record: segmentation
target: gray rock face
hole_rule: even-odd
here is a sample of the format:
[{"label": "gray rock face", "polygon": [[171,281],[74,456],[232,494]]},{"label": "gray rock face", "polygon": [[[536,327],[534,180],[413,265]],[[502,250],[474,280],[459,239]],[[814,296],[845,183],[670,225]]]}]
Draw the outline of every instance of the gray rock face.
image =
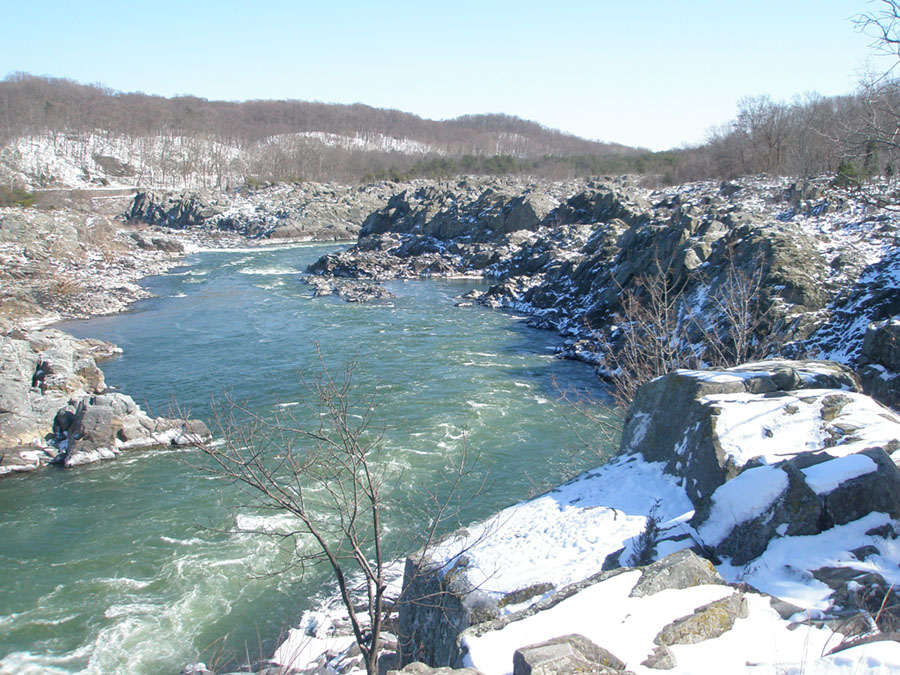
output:
[{"label": "gray rock face", "polygon": [[510,233],[522,230],[536,230],[547,218],[558,203],[554,196],[533,184],[523,185],[519,182],[495,179],[486,181],[470,180],[453,183],[428,184],[396,194],[383,208],[370,214],[363,223],[360,237],[383,234],[390,232],[435,238],[440,240],[491,241]]},{"label": "gray rock face", "polygon": [[59,331],[47,329],[26,334],[18,330],[0,336],[0,429],[0,447],[8,448],[42,439],[52,432],[54,419],[58,411],[65,406],[73,395],[97,394],[105,388],[104,377],[96,365],[96,359],[108,357],[115,353],[114,345],[94,340],[78,340]]},{"label": "gray rock face", "polygon": [[403,584],[405,590],[399,609],[400,652],[401,664],[405,665],[419,661],[434,667],[447,667],[455,665],[461,656],[456,637],[472,623],[469,597],[473,590],[466,582],[464,576],[451,571],[442,576],[437,569],[431,570],[429,560],[420,558],[407,558]]},{"label": "gray rock face", "polygon": [[642,597],[649,596],[664,590],[683,589],[705,584],[724,584],[723,580],[710,561],[701,557],[692,551],[686,549],[670,555],[643,568],[641,578],[630,593],[630,597]]},{"label": "gray rock face", "polygon": [[130,223],[140,223],[176,229],[200,229],[239,233],[247,237],[297,240],[344,241],[355,239],[366,215],[383,206],[397,188],[385,183],[360,187],[310,183],[270,185],[259,189],[225,193],[138,193],[123,217]]},{"label": "gray rock face", "polygon": [[[822,530],[822,505],[817,496],[804,481],[802,473],[788,463],[781,468],[788,476],[785,490],[759,514],[749,520],[738,523],[729,532],[714,548],[716,555],[729,557],[734,564],[744,564],[757,557],[765,551],[770,541],[779,535],[795,536],[816,534]],[[735,481],[734,486],[742,484],[739,476]],[[703,521],[702,516],[697,521],[700,525]]]},{"label": "gray rock face", "polygon": [[895,317],[872,323],[868,326],[863,342],[859,359],[860,368],[859,373],[864,391],[883,403],[895,409],[900,409],[900,322]]},{"label": "gray rock face", "polygon": [[513,675],[572,675],[585,672],[614,675],[625,671],[625,664],[611,652],[593,643],[582,635],[573,634],[559,637],[536,644],[520,648],[515,651],[513,661]]},{"label": "gray rock face", "polygon": [[183,229],[202,226],[206,220],[221,213],[221,210],[207,203],[209,197],[197,194],[184,193],[179,195],[163,194],[157,194],[149,192],[139,192],[135,196],[129,210],[124,214],[127,222],[160,225],[174,229]]},{"label": "gray rock face", "polygon": [[[861,451],[854,459],[869,458],[875,466],[874,470],[844,481],[830,489],[820,492],[819,496],[823,501],[823,512],[828,522],[838,525],[849,523],[873,512],[886,512],[893,518],[900,518],[900,474],[895,463],[884,448],[870,448]],[[836,459],[827,461],[838,463],[848,461]]]},{"label": "gray rock face", "polygon": [[202,422],[194,420],[151,419],[129,397],[118,393],[105,393],[105,380],[95,361],[118,352],[114,345],[96,340],[80,340],[57,330],[47,329],[27,333],[16,330],[0,337],[0,476],[36,469],[52,461],[71,466],[114,457],[124,449],[188,443],[209,437],[209,431]]},{"label": "gray rock face", "polygon": [[684,478],[688,495],[698,509],[703,509],[706,500],[712,492],[728,480],[735,477],[741,468],[730,455],[724,453],[717,439],[718,408],[707,401],[708,396],[726,394],[749,394],[768,395],[808,388],[845,388],[855,391],[855,382],[852,372],[838,364],[812,361],[800,362],[771,361],[759,364],[750,364],[719,373],[714,372],[678,371],[656,379],[640,387],[626,418],[620,447],[623,454],[640,453],[646,460],[665,463],[667,472]]},{"label": "gray rock face", "polygon": [[154,236],[148,236],[139,232],[133,232],[129,235],[134,240],[138,247],[144,250],[156,250],[177,255],[183,254],[185,249],[184,244],[177,240],[170,237]]}]

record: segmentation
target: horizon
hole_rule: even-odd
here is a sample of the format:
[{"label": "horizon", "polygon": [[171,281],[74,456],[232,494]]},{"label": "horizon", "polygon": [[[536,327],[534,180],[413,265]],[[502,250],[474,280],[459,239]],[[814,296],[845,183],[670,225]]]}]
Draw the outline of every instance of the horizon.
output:
[{"label": "horizon", "polygon": [[124,12],[109,1],[72,5],[53,0],[36,7],[11,7],[0,35],[0,60],[7,65],[6,76],[19,72],[169,98],[186,95],[214,101],[297,100],[398,110],[431,120],[455,119],[463,115],[504,114],[585,139],[659,150],[702,144],[711,130],[734,119],[740,98],[763,95],[784,102],[814,92],[825,97],[852,93],[866,72],[886,70],[871,46],[872,38],[856,30],[851,17],[880,7],[862,0],[852,2],[798,0],[787,6],[768,0],[746,7],[723,6],[710,0],[692,2],[692,11],[660,2],[638,8],[607,2],[573,2],[552,11],[535,2],[498,2],[486,8],[468,0],[455,4],[455,11],[400,2],[387,11],[356,2],[326,7],[276,0],[251,9],[231,0],[219,3],[197,2],[185,8],[167,0],[152,6],[137,3]]}]

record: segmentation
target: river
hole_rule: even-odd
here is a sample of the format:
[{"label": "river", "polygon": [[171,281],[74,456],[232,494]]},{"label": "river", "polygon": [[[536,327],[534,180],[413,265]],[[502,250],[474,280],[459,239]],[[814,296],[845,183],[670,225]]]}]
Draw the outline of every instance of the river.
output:
[{"label": "river", "polygon": [[[470,280],[407,281],[387,284],[396,299],[356,305],[333,298],[310,298],[310,289],[298,280],[301,270],[335,245],[309,244],[252,250],[207,251],[191,255],[182,267],[144,282],[157,297],[138,302],[129,313],[60,325],[75,335],[115,341],[125,352],[102,366],[109,386],[123,389],[154,415],[167,415],[173,401],[192,416],[211,419],[211,401],[230,395],[260,413],[300,410],[307,396],[302,375],[319,373],[316,344],[332,372],[354,360],[360,393],[377,397],[376,424],[386,430],[380,458],[404,469],[388,494],[401,505],[423,485],[436,484],[463,446],[480,456],[491,486],[468,507],[463,519],[478,519],[600,461],[578,439],[594,437],[588,421],[557,406],[559,382],[567,389],[603,396],[589,366],[553,358],[557,335],[527,327],[521,317],[481,307],[456,307],[457,296],[480,284]],[[277,527],[283,516],[254,510],[234,490],[193,467],[203,459],[196,451],[162,450],[127,454],[117,460],[63,471],[54,468],[0,482],[0,673],[177,673],[185,663],[198,659],[224,664],[273,649],[279,634],[331,589],[325,572],[264,574],[284,558],[271,539],[233,531],[233,524]],[[387,529],[406,545],[414,545],[418,522],[412,509],[401,506],[387,511]]]}]

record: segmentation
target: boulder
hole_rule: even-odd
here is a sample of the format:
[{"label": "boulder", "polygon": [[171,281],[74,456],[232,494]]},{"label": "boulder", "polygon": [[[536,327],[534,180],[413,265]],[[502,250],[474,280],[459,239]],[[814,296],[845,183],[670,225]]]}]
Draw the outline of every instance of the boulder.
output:
[{"label": "boulder", "polygon": [[589,672],[601,675],[615,675],[625,670],[625,664],[609,651],[595,644],[582,635],[572,634],[559,637],[517,649],[514,653],[513,662],[513,675],[572,675]]},{"label": "boulder", "polygon": [[748,614],[747,601],[743,593],[736,593],[721,600],[699,607],[690,615],[680,618],[665,626],[657,635],[654,641],[658,644],[668,646],[679,644],[694,644],[718,637],[731,630],[737,618],[746,618]]},{"label": "boulder", "polygon": [[885,404],[895,409],[900,409],[900,318],[894,317],[869,324],[864,337],[858,362],[860,379],[865,392]]},{"label": "boulder", "polygon": [[804,478],[822,501],[823,513],[828,524],[840,525],[855,521],[872,512],[885,512],[893,518],[900,518],[900,470],[884,448],[873,447],[865,449],[856,454],[833,458],[823,453],[828,459],[803,470]]},{"label": "boulder", "polygon": [[648,382],[639,388],[625,420],[620,448],[621,454],[641,454],[646,461],[665,462],[667,472],[682,478],[689,498],[701,510],[714,490],[738,474],[747,460],[721,443],[722,430],[721,409],[716,396],[730,395],[748,407],[756,403],[768,410],[779,393],[809,389],[833,388],[855,390],[856,386],[852,372],[840,364],[816,361],[769,361],[749,364],[721,371],[677,371]]},{"label": "boulder", "polygon": [[683,589],[704,584],[721,584],[725,583],[710,561],[701,557],[691,550],[686,549],[672,554],[653,563],[643,568],[640,579],[630,593],[630,597],[642,597],[649,596],[664,590]]},{"label": "boulder", "polygon": [[658,670],[669,670],[675,668],[677,664],[675,657],[666,645],[662,644],[656,646],[653,652],[640,664],[648,668]]}]

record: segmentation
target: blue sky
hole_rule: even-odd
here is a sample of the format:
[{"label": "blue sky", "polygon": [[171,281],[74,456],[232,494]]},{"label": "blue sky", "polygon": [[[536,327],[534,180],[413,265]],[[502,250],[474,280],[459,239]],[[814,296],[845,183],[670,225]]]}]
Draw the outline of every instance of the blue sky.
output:
[{"label": "blue sky", "polygon": [[29,3],[0,0],[0,76],[17,71],[103,84],[116,90],[234,100],[271,98],[371,104],[441,120],[468,113],[504,112],[585,137],[659,149],[701,142],[709,128],[730,121],[742,96],[766,94],[779,101],[813,91],[827,95],[852,92],[866,69],[883,70],[887,64],[872,59],[871,40],[855,31],[850,18],[879,6],[864,0],[688,0],[514,2],[485,0],[369,2],[353,0],[316,3],[299,0],[113,2],[38,0]]}]

